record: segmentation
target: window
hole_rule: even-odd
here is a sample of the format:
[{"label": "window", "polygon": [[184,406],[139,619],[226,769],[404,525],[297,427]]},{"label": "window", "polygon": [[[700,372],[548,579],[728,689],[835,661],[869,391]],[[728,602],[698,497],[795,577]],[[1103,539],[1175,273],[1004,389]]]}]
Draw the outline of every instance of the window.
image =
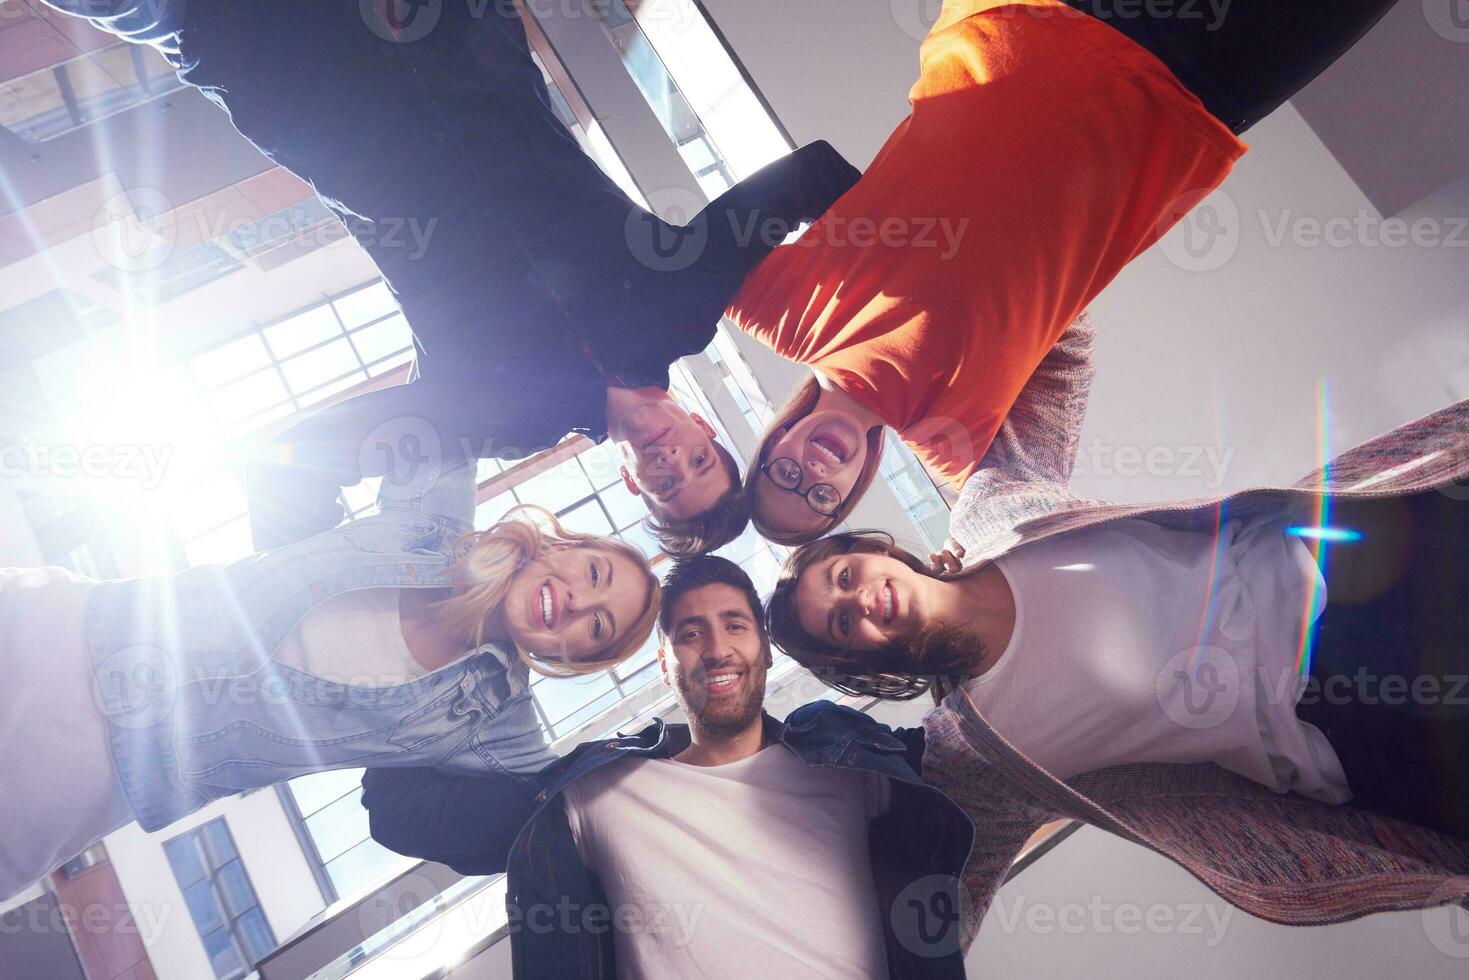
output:
[{"label": "window", "polygon": [[329,904],[343,897],[354,895],[411,866],[415,861],[388,850],[370,838],[367,812],[361,804],[363,769],[345,769],[318,773],[296,778],[278,789],[309,859],[317,866],[319,883]]},{"label": "window", "polygon": [[164,844],[164,849],[217,978],[227,980],[245,976],[262,959],[276,948],[275,936],[267,922],[224,819],[218,818]]},{"label": "window", "polygon": [[160,54],[148,46],[120,43],[87,53],[66,62],[0,83],[0,125],[26,141],[37,144],[54,139],[182,87],[171,67]]}]

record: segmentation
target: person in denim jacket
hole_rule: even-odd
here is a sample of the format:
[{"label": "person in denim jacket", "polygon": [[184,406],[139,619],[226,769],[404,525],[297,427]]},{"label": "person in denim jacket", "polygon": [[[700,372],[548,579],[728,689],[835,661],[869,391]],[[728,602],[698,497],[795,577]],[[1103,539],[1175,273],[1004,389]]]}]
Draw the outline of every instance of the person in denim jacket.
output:
[{"label": "person in denim jacket", "polygon": [[387,423],[372,434],[363,451],[388,461],[375,513],[286,546],[223,565],[197,566],[167,577],[93,582],[56,569],[0,569],[0,660],[13,666],[0,706],[0,786],[0,896],[8,896],[131,819],[152,832],[220,797],[323,770],[364,766],[436,766],[459,772],[535,772],[552,760],[529,693],[530,670],[564,677],[606,669],[634,653],[653,632],[660,588],[643,555],[623,541],[568,532],[543,510],[518,508],[485,532],[472,529],[477,490],[474,462],[440,449],[435,433],[411,419]]}]

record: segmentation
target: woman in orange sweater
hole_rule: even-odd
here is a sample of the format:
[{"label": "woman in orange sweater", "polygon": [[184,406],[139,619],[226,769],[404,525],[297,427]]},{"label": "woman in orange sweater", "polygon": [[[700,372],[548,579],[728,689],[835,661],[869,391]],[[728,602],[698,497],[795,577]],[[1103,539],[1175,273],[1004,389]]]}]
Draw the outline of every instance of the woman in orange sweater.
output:
[{"label": "woman in orange sweater", "polygon": [[1349,0],[1329,6],[1240,0],[1225,8],[1145,10],[1120,18],[1101,0],[949,0],[921,49],[921,76],[909,95],[912,109],[860,181],[796,242],[777,249],[748,276],[727,313],[746,332],[813,371],[766,431],[744,487],[756,526],[767,538],[792,545],[820,537],[843,519],[875,477],[885,426],[892,426],[928,467],[958,489],[972,473],[1027,379],[1067,327],[1123,268],[1223,181],[1246,147],[1236,136],[1277,107],[1366,33],[1394,0]]}]

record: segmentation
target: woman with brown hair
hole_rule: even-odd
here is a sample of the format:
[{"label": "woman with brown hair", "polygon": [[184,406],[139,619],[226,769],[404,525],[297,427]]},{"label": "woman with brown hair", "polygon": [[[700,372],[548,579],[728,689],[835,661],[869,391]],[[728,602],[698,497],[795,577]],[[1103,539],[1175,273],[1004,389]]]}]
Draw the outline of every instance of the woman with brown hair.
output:
[{"label": "woman with brown hair", "polygon": [[949,547],[926,564],[882,535],[843,534],[810,544],[790,556],[766,610],[770,635],[783,650],[838,689],[894,699],[932,693],[938,705],[925,719],[924,778],[956,799],[981,829],[966,875],[965,932],[971,939],[1010,862],[1037,828],[1057,818],[1079,819],[1172,857],[1230,901],[1271,922],[1323,925],[1378,911],[1463,901],[1469,887],[1469,793],[1461,774],[1468,753],[1469,593],[1469,402],[1461,402],[1355,448],[1294,486],[1251,489],[1225,498],[1117,506],[1079,497],[1068,485],[1091,378],[1090,331],[1073,328],[1037,371],[954,506]]},{"label": "woman with brown hair", "polygon": [[0,899],[13,893],[132,819],[152,832],[218,798],[328,769],[374,766],[429,766],[459,771],[534,772],[553,760],[530,693],[530,672],[562,677],[586,674],[618,664],[641,648],[655,626],[660,588],[643,554],[621,540],[570,532],[540,508],[519,507],[485,531],[474,531],[475,463],[420,451],[422,442],[382,431],[375,447],[409,447],[383,480],[377,513],[226,565],[192,567],[169,577],[91,582],[60,569],[0,569],[0,661],[8,665],[5,695],[0,701],[0,826]]},{"label": "woman with brown hair", "polygon": [[920,53],[921,73],[909,96],[912,108],[860,180],[795,242],[778,248],[749,274],[727,313],[745,332],[813,372],[786,410],[769,425],[744,484],[755,526],[783,544],[811,541],[840,524],[876,473],[883,426],[892,427],[932,472],[958,490],[965,485],[1036,366],[1099,292],[1225,178],[1247,147],[1237,138],[1353,45],[1392,4],[1392,0],[1352,0],[1323,9],[1315,5],[1239,0],[1217,21],[1148,9],[1127,18],[1092,0],[947,0]]}]

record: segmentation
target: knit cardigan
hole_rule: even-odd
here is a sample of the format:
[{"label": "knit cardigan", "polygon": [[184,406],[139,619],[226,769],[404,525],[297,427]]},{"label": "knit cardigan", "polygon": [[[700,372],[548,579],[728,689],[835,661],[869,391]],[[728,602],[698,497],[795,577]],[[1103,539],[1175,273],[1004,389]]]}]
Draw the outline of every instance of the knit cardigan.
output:
[{"label": "knit cardigan", "polygon": [[[1142,764],[1118,766],[1059,780],[1030,760],[990,726],[960,688],[927,716],[923,777],[953,797],[975,822],[976,840],[963,879],[963,942],[970,944],[1008,869],[1032,833],[1051,820],[1068,818],[1107,830],[1172,859],[1227,901],[1262,919],[1290,925],[1326,925],[1377,912],[1460,903],[1469,909],[1469,840],[1433,831],[1348,805],[1335,806],[1275,791],[1213,765]],[[1092,325],[1085,314],[1071,326],[1031,379],[976,474],[965,485],[951,517],[950,535],[964,548],[968,570],[1033,541],[1122,518],[1143,519],[1179,528],[1218,529],[1225,520],[1272,512],[1322,493],[1358,496],[1405,494],[1435,489],[1469,498],[1469,402],[1461,402],[1354,448],[1292,487],[1262,487],[1222,497],[1167,504],[1117,505],[1081,498],[1068,485],[1092,375]]]}]

